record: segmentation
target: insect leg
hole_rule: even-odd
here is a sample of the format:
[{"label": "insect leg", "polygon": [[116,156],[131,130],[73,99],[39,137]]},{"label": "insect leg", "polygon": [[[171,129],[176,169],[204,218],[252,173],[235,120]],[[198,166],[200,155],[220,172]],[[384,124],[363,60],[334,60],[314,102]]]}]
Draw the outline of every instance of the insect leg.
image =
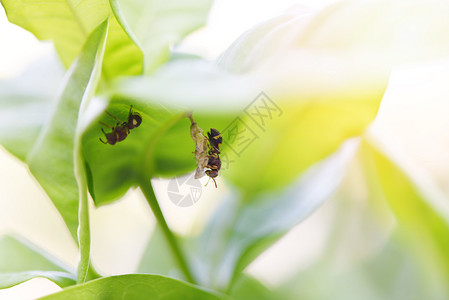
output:
[{"label": "insect leg", "polygon": [[114,116],[110,113],[107,111],[105,111],[107,114],[113,118],[119,123],[121,122],[118,118]]},{"label": "insect leg", "polygon": [[[105,144],[108,144],[108,142],[103,141],[100,137],[99,139],[100,141]],[[103,128],[101,128],[101,130],[105,136],[106,137],[107,137],[105,132]]]},{"label": "insect leg", "polygon": [[113,128],[115,127],[104,123],[100,121],[99,123],[104,126],[109,128]]}]

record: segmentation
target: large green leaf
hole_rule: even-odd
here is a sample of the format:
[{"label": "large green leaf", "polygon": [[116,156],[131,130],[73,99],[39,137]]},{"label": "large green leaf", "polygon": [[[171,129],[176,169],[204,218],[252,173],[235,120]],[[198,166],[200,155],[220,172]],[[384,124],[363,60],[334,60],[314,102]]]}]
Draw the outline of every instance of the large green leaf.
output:
[{"label": "large green leaf", "polygon": [[61,66],[55,53],[52,53],[47,56],[40,57],[38,61],[33,63],[25,72],[16,78],[0,81],[0,144],[15,156],[24,161],[36,140],[39,133],[43,125],[50,117],[52,107],[57,99],[64,73],[63,67]]},{"label": "large green leaf", "polygon": [[[376,83],[357,80],[358,73],[353,70],[346,75],[342,75],[347,68],[341,65],[341,72],[338,82],[329,82],[332,86],[326,91],[305,89],[301,91],[290,88],[289,93],[280,93],[272,87],[281,84],[281,78],[271,81],[261,81],[257,75],[234,75],[199,61],[175,61],[150,78],[131,78],[121,82],[118,86],[118,94],[132,98],[145,99],[149,102],[158,100],[163,102],[166,107],[185,107],[185,110],[194,110],[194,117],[217,112],[222,113],[226,122],[204,123],[196,121],[206,131],[212,126],[223,133],[223,144],[222,159],[233,164],[222,168],[222,174],[249,196],[282,187],[292,181],[295,177],[313,164],[334,152],[344,140],[361,134],[374,118],[386,85],[387,77]],[[328,80],[325,69],[317,80],[323,81],[323,86]],[[260,89],[264,86],[264,82],[267,93],[260,93]],[[171,85],[176,85],[178,89],[171,89]]]},{"label": "large green leaf", "polygon": [[[222,173],[249,198],[254,195],[279,188],[287,184],[313,164],[323,159],[335,151],[346,139],[361,135],[375,117],[388,81],[388,65],[374,66],[369,55],[365,53],[353,57],[347,53],[333,52],[332,48],[316,52],[306,43],[298,45],[294,41],[299,41],[307,35],[307,26],[319,21],[319,15],[299,13],[293,11],[263,23],[248,31],[223,53],[218,62],[219,66],[234,73],[249,77],[259,76],[265,82],[262,86],[264,92],[253,99],[248,99],[242,117],[223,130],[224,151],[235,163]],[[330,12],[338,14],[338,10]],[[318,23],[325,27],[329,25]]]},{"label": "large green leaf", "polygon": [[23,271],[25,272],[10,273],[0,274],[0,288],[8,288],[22,283],[31,279],[40,277],[48,279],[56,284],[61,287],[65,287],[70,286],[76,284],[75,274],[65,272],[57,271]]},{"label": "large green leaf", "polygon": [[[449,44],[443,32],[448,29],[447,15],[449,4],[434,0],[430,6],[425,0],[408,3],[381,0],[364,2],[344,1],[318,11],[292,9],[249,30],[224,52],[218,60],[218,65],[232,73],[249,76],[258,75],[266,80],[263,90],[270,100],[249,103],[239,129],[233,123],[224,134],[224,142],[239,138],[234,132],[247,132],[240,137],[239,144],[231,141],[230,146],[233,150],[235,164],[224,175],[248,194],[252,194],[280,187],[290,181],[309,166],[333,152],[348,137],[361,135],[374,118],[386,87],[390,70],[395,63],[448,54]],[[422,9],[423,13],[415,18],[409,18],[413,11]],[[417,34],[412,28],[422,28],[427,34]]]},{"label": "large green leaf", "polygon": [[[242,35],[218,60],[218,67],[198,61],[176,61],[150,78],[131,78],[118,85],[119,94],[129,97],[161,102],[167,107],[180,106],[197,114],[219,111],[228,111],[230,121],[222,127],[213,126],[223,132],[224,143],[222,159],[233,164],[222,168],[222,174],[243,192],[248,199],[257,194],[277,189],[287,184],[313,164],[331,154],[348,138],[361,135],[375,117],[388,81],[389,72],[394,60],[403,61],[401,56],[389,57],[385,54],[396,49],[394,44],[368,41],[357,32],[365,22],[369,25],[366,33],[381,31],[391,40],[400,32],[408,33],[409,27],[399,22],[392,25],[399,30],[385,30],[380,21],[398,8],[383,1],[388,13],[377,10],[371,14],[372,5],[368,4],[345,3],[333,6],[319,13],[289,12],[259,25]],[[442,54],[428,47],[414,49],[408,58],[419,58]],[[333,27],[347,36],[354,30],[354,38],[342,39],[341,44],[334,45]],[[336,22],[354,10],[370,16],[367,20],[356,14],[344,22]],[[441,28],[430,26],[431,32],[439,32]],[[432,11],[440,18],[445,14]],[[446,9],[447,5],[442,5],[442,12]],[[314,39],[313,32],[319,32]],[[331,21],[327,22],[325,16],[329,17]],[[411,43],[419,43],[414,38]],[[402,49],[402,43],[397,47]]]},{"label": "large green leaf", "polygon": [[[47,122],[40,132],[39,136],[27,156],[26,161],[29,165],[31,171],[47,193],[63,217],[74,238],[78,227],[78,189],[74,171],[74,145],[77,132],[79,111],[83,97],[87,100],[91,90],[96,85],[91,81],[95,81],[94,72],[99,72],[107,29],[107,22],[104,22],[95,30],[87,41],[81,54],[69,71],[69,78],[56,106]],[[16,111],[19,116],[20,111]]]},{"label": "large green leaf", "polygon": [[95,300],[102,299],[124,299],[128,300],[145,298],[154,299],[190,299],[194,300],[209,299],[222,299],[219,295],[213,293],[184,282],[166,277],[155,275],[136,275],[126,275],[107,277],[99,279],[80,285],[68,288],[58,293],[41,298],[43,300],[62,299],[66,300],[75,299]]},{"label": "large green leaf", "polygon": [[[384,299],[389,300],[414,299],[443,299],[447,297],[436,297],[434,286],[428,284],[428,274],[419,267],[419,263],[410,248],[408,243],[404,243],[403,227],[399,225],[392,212],[379,193],[369,193],[368,182],[364,182],[363,170],[357,155],[352,160],[348,173],[338,191],[332,198],[332,203],[327,203],[326,212],[317,218],[321,228],[317,238],[322,241],[321,245],[307,260],[307,264],[295,264],[287,267],[288,271],[284,274],[282,281],[273,279],[276,283],[275,291],[285,293],[280,299],[299,299],[322,300],[331,298],[336,300],[351,299]],[[271,281],[267,274],[260,274],[263,278]],[[281,264],[288,264],[285,259],[280,259]],[[295,275],[285,277],[286,273]],[[377,181],[372,182],[376,187]],[[299,241],[298,246],[304,244]]]},{"label": "large green leaf", "polygon": [[210,0],[190,0],[186,1],[166,0],[110,0],[112,10],[122,26],[133,39],[140,47],[144,54],[144,71],[148,74],[167,60],[169,56],[171,46],[180,41],[182,37],[201,26],[205,23],[212,1]]},{"label": "large green leaf", "polygon": [[[411,256],[406,246],[402,245],[396,235],[393,235],[391,240],[374,255],[363,260],[359,260],[348,265],[341,261],[341,248],[337,253],[325,251],[318,261],[307,268],[299,272],[275,289],[275,293],[282,295],[279,299],[293,300],[297,299],[308,300],[320,300],[333,299],[337,300],[380,299],[391,300],[414,299],[445,299],[434,295],[432,289],[426,286],[423,280],[425,276],[420,270]],[[354,250],[359,246],[360,240],[355,240],[344,248],[348,255],[354,255]],[[343,239],[347,233],[343,233],[337,237]],[[332,256],[332,261],[328,258]]]},{"label": "large green leaf", "polygon": [[260,282],[253,278],[249,276],[243,276],[236,284],[230,293],[233,299],[237,300],[254,299],[267,300],[284,299],[280,295],[276,294],[272,291],[266,287]]},{"label": "large green leaf", "polygon": [[18,239],[12,236],[5,235],[0,238],[0,288],[7,288],[16,285],[33,278],[40,277],[44,277],[51,280],[57,284],[64,287],[75,284],[75,276],[69,267],[58,261],[43,250],[22,239]]},{"label": "large green leaf", "polygon": [[55,271],[68,271],[70,268],[54,258],[43,250],[23,239],[19,239],[16,237],[8,235],[3,235],[0,239],[0,273],[12,273],[32,270]]},{"label": "large green leaf", "polygon": [[73,150],[75,129],[77,125],[78,111],[77,107],[80,103],[94,67],[94,61],[98,64],[97,49],[99,41],[94,41],[99,36],[93,36],[87,45],[84,53],[70,71],[71,76],[65,87],[65,91],[60,96],[63,73],[63,69],[54,56],[41,58],[39,62],[32,65],[24,74],[17,78],[0,82],[0,104],[2,108],[0,112],[0,143],[9,151],[22,160],[30,164],[31,169],[46,191],[63,217],[75,239],[78,221],[77,215],[78,207],[77,187],[73,171]]},{"label": "large green leaf", "polygon": [[[183,174],[196,168],[194,154],[195,145],[190,136],[190,122],[183,110],[169,109],[157,103],[145,102],[136,98],[114,98],[106,110],[121,120],[126,120],[131,105],[133,105],[133,110],[140,113],[143,119],[142,124],[137,128],[133,129],[125,140],[112,146],[101,143],[98,138],[106,139],[100,129],[104,128],[106,132],[111,131],[97,122],[93,123],[83,136],[83,149],[85,158],[90,170],[92,185],[90,189],[96,204],[102,204],[115,200],[121,196],[132,186],[138,185],[139,178],[143,175],[152,177],[159,176],[168,177]],[[230,117],[225,115],[211,116],[198,115],[198,118],[202,123],[211,127],[215,125],[225,124]],[[99,120],[107,124],[114,125],[116,121],[104,113]]]},{"label": "large green leaf", "polygon": [[[232,74],[205,60],[192,57],[185,56],[173,60],[161,67],[151,76],[138,76],[125,78],[117,83],[114,87],[114,92],[119,96],[140,99],[146,102],[155,102],[166,107],[193,111],[194,116],[199,113],[203,115],[212,114],[231,114],[235,116],[243,112],[245,108],[260,92],[266,82],[256,76],[245,76]],[[203,124],[198,125],[202,127],[207,127]],[[221,125],[227,126],[227,123]]]},{"label": "large green leaf", "polygon": [[[283,187],[312,165],[333,153],[347,139],[361,135],[376,115],[383,89],[371,94],[346,93],[341,91],[332,95],[321,95],[322,99],[302,99],[307,103],[302,103],[301,94],[297,95],[298,99],[297,103],[284,102],[282,98],[273,98],[273,103],[278,106],[279,110],[267,101],[263,102],[264,95],[249,106],[249,111],[257,109],[251,117],[243,116],[240,120],[230,124],[222,133],[225,145],[224,150],[228,160],[233,162],[223,173],[234,185],[241,189],[246,197]],[[257,126],[256,122],[266,124],[262,127]]]},{"label": "large green leaf", "polygon": [[[261,94],[260,89],[263,85],[258,75],[235,75],[209,64],[196,60],[178,60],[160,69],[151,77],[128,78],[118,85],[117,95],[144,102],[163,101],[165,107],[176,107],[194,110],[193,115],[199,126],[206,130],[212,127],[219,129],[223,134],[224,143],[221,157],[223,162],[222,174],[231,180],[240,190],[227,203],[213,219],[215,224],[209,224],[200,241],[193,242],[191,253],[198,253],[198,260],[191,264],[198,267],[196,275],[204,285],[225,289],[230,282],[239,276],[242,270],[265,249],[327,199],[340,179],[338,172],[329,179],[328,189],[311,201],[299,201],[295,195],[306,189],[305,185],[291,183],[301,173],[336,150],[345,139],[360,134],[374,117],[386,83],[386,79],[379,85],[356,79],[357,72],[337,78],[342,87],[335,82],[326,92],[306,90],[303,95],[296,89],[290,89],[291,94],[279,94],[279,99],[274,98],[268,99],[271,93]],[[236,123],[249,125],[258,137],[240,153],[232,155],[234,150],[242,149],[240,140],[232,137],[233,127]],[[172,147],[163,150],[173,149],[179,152],[179,157],[186,155],[194,166],[191,151],[193,143],[186,133],[189,123],[186,119],[184,130],[178,138],[172,137]],[[267,125],[262,128],[249,115],[255,107],[264,106],[265,101],[276,110],[271,118],[264,119]],[[202,116],[220,111],[222,117],[206,122]],[[285,222],[278,223],[284,213],[289,216]],[[267,87],[280,84],[279,80],[267,83]],[[283,192],[279,189],[290,183],[288,190]],[[239,203],[241,194],[248,205]],[[110,189],[114,189],[117,185],[113,180]],[[122,116],[127,112],[126,107],[122,107]],[[355,89],[350,86],[355,82],[359,84]],[[258,224],[267,224],[262,231]],[[186,139],[185,146],[177,140]],[[124,180],[129,175],[123,171]],[[104,160],[105,165],[114,163]],[[346,69],[341,65],[341,72]],[[339,173],[345,170],[342,166]],[[176,85],[177,89],[169,88]]]},{"label": "large green leaf", "polygon": [[107,79],[112,79],[119,76],[141,74],[143,70],[143,54],[136,44],[132,41],[113,15],[109,19],[109,26],[103,65],[102,76]]},{"label": "large green leaf", "polygon": [[373,139],[364,141],[361,153],[361,158],[364,165],[366,176],[371,188],[371,192],[379,198],[385,199],[393,211],[398,221],[404,241],[408,247],[409,251],[415,256],[425,274],[425,282],[438,297],[449,294],[447,283],[449,279],[449,260],[447,256],[449,249],[449,215],[446,206],[441,204],[437,193],[431,191],[437,188],[425,186],[423,182],[416,181],[413,170],[406,166],[403,161],[397,159],[394,152],[387,148],[383,150]]},{"label": "large green leaf", "polygon": [[110,17],[108,39],[103,68],[105,77],[110,78],[120,75],[138,74],[142,72],[143,64],[143,54],[137,46],[128,36],[118,23],[113,15],[108,0],[86,0],[78,1],[64,0],[50,1],[28,0],[22,1],[2,0],[9,21],[22,27],[31,32],[40,40],[52,40],[54,43],[60,57],[66,67],[70,66],[81,51],[84,44],[91,32],[101,23]]},{"label": "large green leaf", "polygon": [[[327,213],[320,218],[327,224],[322,224],[327,232],[325,236],[321,236],[324,244],[308,263],[297,265],[297,270],[289,267],[289,274],[296,273],[278,284],[275,292],[283,292],[281,299],[299,299],[322,300],[331,298],[336,300],[351,299],[384,299],[388,300],[415,299],[445,299],[444,294],[437,295],[440,291],[428,282],[434,280],[433,275],[425,272],[410,245],[404,238],[404,230],[408,231],[394,217],[393,213],[378,189],[378,181],[364,182],[363,170],[357,155],[351,163],[350,171],[338,193],[333,197],[331,205],[327,207]],[[370,182],[376,189],[367,189]],[[375,173],[367,177],[373,180]],[[359,155],[363,150],[363,145],[359,151]]]},{"label": "large green leaf", "polygon": [[[137,184],[140,175],[147,172],[156,174],[159,165],[168,170],[172,167],[179,172],[186,171],[194,167],[194,161],[185,154],[169,156],[167,165],[157,164],[158,160],[155,156],[156,146],[162,139],[174,140],[178,135],[182,138],[177,140],[178,146],[187,149],[192,148],[187,133],[185,138],[180,134],[185,126],[188,130],[188,119],[183,120],[183,113],[168,110],[157,104],[153,106],[134,100],[119,100],[111,103],[107,110],[112,114],[123,121],[127,119],[130,106],[133,105],[133,109],[141,115],[143,120],[141,125],[137,128],[133,129],[125,140],[112,146],[101,143],[99,138],[106,139],[100,129],[110,130],[97,122],[93,123],[83,136],[83,152],[90,171],[92,183],[91,192],[96,203],[99,204],[114,200],[121,196],[132,186]],[[100,120],[105,123],[115,125],[116,121],[105,113]],[[162,153],[165,157],[168,153]]]},{"label": "large green leaf", "polygon": [[[167,177],[182,174],[195,169],[195,157],[193,153],[195,145],[190,136],[190,122],[186,115],[191,106],[181,104],[183,97],[189,99],[206,99],[219,98],[224,99],[228,96],[229,101],[239,101],[248,90],[236,91],[226,89],[228,81],[236,79],[228,78],[225,74],[217,73],[215,77],[208,77],[210,68],[191,69],[190,66],[203,66],[204,62],[187,62],[182,60],[163,67],[151,77],[140,77],[130,78],[120,83],[106,110],[122,121],[127,120],[131,104],[134,110],[142,115],[142,123],[138,128],[132,129],[125,140],[112,146],[101,143],[98,138],[105,140],[101,127],[107,132],[111,131],[98,121],[114,126],[117,121],[105,113],[92,123],[83,136],[83,152],[90,170],[92,186],[90,191],[97,204],[105,203],[116,199],[122,195],[133,185],[138,185],[139,176],[143,174],[148,177],[162,176]],[[217,128],[223,128],[234,118],[235,112],[227,110],[209,110],[194,112],[194,118],[205,130],[212,127]],[[195,80],[195,77],[207,79],[210,84]],[[174,103],[173,99],[178,99],[180,103]],[[218,88],[220,92],[215,98]]]},{"label": "large green leaf", "polygon": [[[279,66],[271,65],[262,65],[242,74],[225,71],[231,65],[237,60],[233,54],[252,52],[245,43],[242,47],[233,46],[223,54],[222,59],[229,58],[227,64],[220,62],[219,67],[197,60],[175,61],[160,70],[151,77],[130,78],[118,84],[118,93],[130,97],[162,102],[167,107],[184,107],[186,111],[193,110],[194,116],[216,112],[226,113],[228,122],[222,125],[218,123],[212,126],[223,133],[223,144],[222,159],[233,162],[231,166],[222,169],[222,174],[249,197],[256,194],[274,190],[292,182],[295,178],[313,164],[331,154],[348,138],[361,135],[375,117],[388,80],[388,75],[383,69],[379,70],[369,62],[358,60],[351,62],[347,56],[336,56],[328,54],[316,55],[299,51],[287,54],[285,59],[278,58]],[[250,42],[255,46],[261,38],[263,43],[264,35],[260,34],[255,37],[251,36]],[[197,122],[205,130],[209,130],[204,124]]]},{"label": "large green leaf", "polygon": [[146,248],[139,264],[138,271],[140,273],[148,273],[164,275],[178,278],[177,274],[180,272],[175,268],[176,264],[165,239],[161,230],[160,226],[156,225],[155,229],[154,229],[149,242]]}]

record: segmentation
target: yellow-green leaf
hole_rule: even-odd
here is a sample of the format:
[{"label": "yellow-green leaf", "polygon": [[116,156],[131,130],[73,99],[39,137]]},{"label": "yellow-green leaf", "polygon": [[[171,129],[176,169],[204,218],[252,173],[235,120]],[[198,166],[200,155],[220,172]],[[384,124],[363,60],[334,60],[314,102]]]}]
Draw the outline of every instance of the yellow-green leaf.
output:
[{"label": "yellow-green leaf", "polygon": [[141,48],[145,56],[144,70],[147,74],[152,72],[169,58],[170,52],[170,47],[177,43],[185,36],[205,23],[212,1],[210,0],[186,0],[182,1],[172,0],[110,0],[111,6],[117,19],[128,34]]},{"label": "yellow-green leaf", "polygon": [[80,52],[89,35],[97,26],[110,17],[108,39],[103,66],[106,78],[111,78],[119,75],[131,75],[141,73],[143,66],[143,55],[140,50],[122,29],[113,15],[108,0],[83,0],[79,1],[67,0],[44,1],[36,0],[25,0],[21,1],[9,0],[2,0],[9,21],[22,27],[31,32],[40,40],[52,40],[65,67],[69,67]]},{"label": "yellow-green leaf", "polygon": [[66,289],[58,293],[41,298],[43,300],[53,300],[64,299],[62,300],[79,299],[89,300],[106,299],[111,300],[118,299],[125,299],[129,300],[136,299],[153,299],[168,300],[173,299],[210,300],[223,298],[216,294],[202,289],[198,287],[172,278],[155,275],[143,274],[132,274],[128,275],[105,277]]},{"label": "yellow-green leaf", "polygon": [[98,26],[87,41],[80,56],[69,71],[69,77],[67,82],[51,117],[47,120],[26,159],[32,173],[47,193],[64,219],[72,235],[76,239],[78,224],[78,187],[74,172],[74,148],[76,136],[80,134],[78,130],[78,118],[82,100],[88,101],[95,84],[102,61],[105,39],[107,35],[107,21]]},{"label": "yellow-green leaf", "polygon": [[433,199],[431,193],[426,193],[422,183],[417,184],[406,170],[386,154],[371,140],[365,140],[360,153],[366,176],[370,184],[371,191],[378,200],[384,198],[393,211],[398,221],[398,226],[408,248],[420,264],[427,285],[438,295],[449,295],[449,290],[447,284],[449,280],[449,260],[447,255],[449,251],[449,222],[447,210],[445,206],[438,205],[438,199]]}]

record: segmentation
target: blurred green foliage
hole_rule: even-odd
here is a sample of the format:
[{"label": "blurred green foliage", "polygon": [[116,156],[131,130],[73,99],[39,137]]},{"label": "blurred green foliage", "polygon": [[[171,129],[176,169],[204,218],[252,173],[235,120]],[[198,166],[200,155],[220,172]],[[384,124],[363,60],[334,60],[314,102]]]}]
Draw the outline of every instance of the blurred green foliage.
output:
[{"label": "blurred green foliage", "polygon": [[[393,41],[406,29],[385,31],[381,22],[384,12],[362,20],[359,15],[342,23],[341,18],[354,11],[372,14],[372,4],[342,3],[316,13],[289,12],[259,25],[245,33],[213,63],[193,55],[171,54],[172,47],[192,31],[204,25],[211,5],[211,0],[166,1],[118,0],[105,1],[83,0],[75,4],[69,1],[23,1],[1,0],[9,20],[34,34],[39,40],[52,40],[65,70],[55,61],[42,61],[44,67],[32,69],[19,78],[0,83],[0,144],[26,163],[60,213],[75,240],[79,242],[81,258],[77,272],[68,270],[51,261],[40,250],[7,236],[0,241],[0,253],[10,261],[0,264],[0,286],[9,287],[35,277],[46,277],[62,287],[75,285],[44,299],[140,299],[144,295],[161,299],[278,298],[307,299],[403,299],[405,285],[399,270],[407,265],[416,290],[410,298],[425,295],[432,299],[445,299],[449,296],[448,219],[445,210],[423,191],[422,184],[379,144],[370,139],[367,129],[377,115],[393,63],[388,54],[392,45],[377,48],[360,36],[358,24],[368,22],[373,33],[378,29]],[[382,253],[366,258],[363,265],[337,272],[324,263],[314,264],[277,288],[270,288],[243,272],[257,257],[334,195],[348,174],[348,165],[355,162],[360,165],[371,201],[386,203],[398,223]],[[223,135],[222,157],[230,163],[221,172],[232,190],[223,195],[224,200],[198,236],[177,236],[167,225],[151,186],[150,178],[183,175],[195,169],[194,144],[189,134],[190,121],[186,116],[191,112],[202,129],[217,128]],[[141,187],[159,223],[141,260],[138,272],[162,274],[166,276],[137,274],[102,277],[92,269],[90,259],[90,235],[87,191],[97,205],[110,204],[124,195],[130,187]],[[142,125],[131,131],[124,141],[113,146],[100,143],[102,123],[114,126],[118,123],[105,110],[124,123],[131,107],[143,117]],[[413,49],[412,58],[430,56],[430,48]],[[349,38],[335,45],[333,29]],[[403,261],[392,266],[398,258],[397,249],[408,252]],[[397,9],[379,1],[390,14]],[[387,278],[383,266],[396,275]],[[19,118],[25,120],[15,127],[10,124]],[[382,218],[374,212],[368,218]],[[336,234],[331,241],[342,237]]]}]

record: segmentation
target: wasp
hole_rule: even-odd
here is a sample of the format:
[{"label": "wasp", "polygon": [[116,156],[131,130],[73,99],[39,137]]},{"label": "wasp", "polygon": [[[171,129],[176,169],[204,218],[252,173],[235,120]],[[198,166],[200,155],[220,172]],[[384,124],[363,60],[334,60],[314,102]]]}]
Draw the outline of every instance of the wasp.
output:
[{"label": "wasp", "polygon": [[208,161],[206,167],[210,169],[205,171],[205,174],[214,181],[215,186],[217,189],[217,184],[215,179],[218,175],[218,173],[221,168],[221,161],[219,156],[220,152],[219,149],[222,143],[222,137],[220,133],[217,129],[211,128],[209,133],[207,133],[210,150],[208,152]]},{"label": "wasp", "polygon": [[220,154],[220,153],[219,149],[222,143],[222,136],[220,132],[216,129],[212,128],[211,127],[210,132],[207,133],[208,137],[208,140],[211,147],[214,151],[214,153]]},{"label": "wasp", "polygon": [[122,122],[116,117],[111,114],[107,111],[106,112],[110,117],[114,118],[117,122],[115,126],[112,126],[99,121],[99,123],[106,127],[111,128],[112,131],[110,133],[106,133],[102,127],[101,129],[106,138],[106,141],[103,141],[100,137],[99,139],[102,143],[107,144],[113,145],[119,142],[124,140],[129,134],[131,129],[138,127],[142,122],[142,118],[140,114],[132,110],[133,106],[131,104],[128,116],[127,121]]},{"label": "wasp", "polygon": [[[217,129],[211,128],[206,137],[203,132],[203,130],[199,127],[190,114],[189,116],[191,123],[190,133],[196,145],[195,155],[197,163],[197,169],[195,175],[195,179],[198,179],[206,175],[213,180],[217,189],[217,184],[215,180],[221,167],[221,161],[219,156],[220,152],[219,149],[222,143],[222,137],[220,133]],[[206,167],[209,169],[205,171]]]}]

